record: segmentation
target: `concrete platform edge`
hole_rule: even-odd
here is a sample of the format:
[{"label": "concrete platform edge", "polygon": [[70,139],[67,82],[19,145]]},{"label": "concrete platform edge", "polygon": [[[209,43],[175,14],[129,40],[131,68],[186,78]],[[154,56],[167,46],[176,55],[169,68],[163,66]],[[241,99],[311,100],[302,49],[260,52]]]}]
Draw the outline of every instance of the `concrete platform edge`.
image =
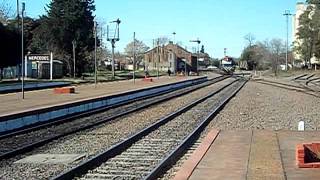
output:
[{"label": "concrete platform edge", "polygon": [[195,150],[185,163],[183,164],[182,168],[178,171],[173,180],[185,180],[189,178],[192,174],[194,170],[200,162],[207,152],[219,134],[220,132],[220,130],[212,129],[207,135],[196,150]]},{"label": "concrete platform edge", "polygon": [[201,83],[207,81],[207,77],[200,77],[194,79],[181,81],[173,83],[169,83],[152,87],[138,89],[125,92],[92,98],[85,99],[76,101],[70,103],[58,104],[47,107],[11,114],[4,115],[0,116],[0,133],[4,133],[25,127],[37,123],[41,123],[52,120],[92,110],[112,105],[126,101],[149,95],[161,92],[162,91],[174,90],[182,88],[187,86],[193,84]]}]

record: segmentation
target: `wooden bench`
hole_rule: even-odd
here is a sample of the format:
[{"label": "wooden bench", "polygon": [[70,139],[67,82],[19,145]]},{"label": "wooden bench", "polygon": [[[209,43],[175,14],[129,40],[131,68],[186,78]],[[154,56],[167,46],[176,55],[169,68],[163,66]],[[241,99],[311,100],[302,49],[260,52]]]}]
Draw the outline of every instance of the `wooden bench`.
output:
[{"label": "wooden bench", "polygon": [[62,87],[60,88],[55,88],[54,91],[55,94],[66,94],[75,93],[75,87]]}]

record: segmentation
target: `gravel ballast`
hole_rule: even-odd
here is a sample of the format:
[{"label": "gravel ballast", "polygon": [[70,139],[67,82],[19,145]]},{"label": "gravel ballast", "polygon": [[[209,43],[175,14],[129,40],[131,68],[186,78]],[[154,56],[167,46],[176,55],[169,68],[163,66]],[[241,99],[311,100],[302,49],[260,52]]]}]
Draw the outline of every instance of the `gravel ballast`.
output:
[{"label": "gravel ballast", "polygon": [[216,117],[213,121],[215,128],[226,130],[255,129],[280,130],[298,130],[298,124],[301,120],[305,121],[305,130],[318,130],[320,127],[319,114],[319,98],[305,94],[271,86],[250,81],[225,107]]},{"label": "gravel ballast", "polygon": [[[180,97],[155,106],[143,111],[138,112],[125,117],[118,121],[104,125],[102,125],[98,128],[85,131],[57,140],[49,144],[24,155],[0,162],[0,177],[6,179],[46,179],[54,176],[65,170],[69,169],[84,160],[89,158],[106,149],[112,145],[120,141],[124,138],[130,135],[152,123],[157,121],[161,117],[168,114],[197,99],[209,93],[215,89],[234,80],[229,79],[194,92],[186,96]],[[14,164],[13,162],[32,154],[85,154],[85,158],[70,164],[51,165],[37,164]]]}]

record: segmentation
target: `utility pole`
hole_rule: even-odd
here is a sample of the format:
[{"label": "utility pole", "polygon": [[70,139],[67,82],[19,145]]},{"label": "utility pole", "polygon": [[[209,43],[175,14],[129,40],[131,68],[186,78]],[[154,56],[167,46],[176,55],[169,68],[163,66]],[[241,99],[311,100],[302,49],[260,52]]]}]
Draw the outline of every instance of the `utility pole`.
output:
[{"label": "utility pole", "polygon": [[290,16],[292,15],[289,10],[286,10],[284,14],[282,15],[286,16],[286,34],[287,32],[286,37],[287,35],[286,40],[286,63],[285,70],[288,71],[288,59],[289,43],[289,16]]},{"label": "utility pole", "polygon": [[155,67],[155,63],[156,61],[154,59],[155,53],[154,55],[155,43],[155,39],[153,39],[153,43],[152,54],[152,67],[153,71]]},{"label": "utility pole", "polygon": [[159,75],[160,77],[159,72],[160,58],[160,51],[159,38],[157,40],[157,60],[158,58],[157,67],[157,77],[159,80]]},{"label": "utility pole", "polygon": [[24,94],[24,16],[25,8],[25,4],[23,1],[22,6],[22,10],[21,14],[22,18],[21,35],[21,68],[22,84],[22,99],[26,98],[25,97]]},{"label": "utility pole", "polygon": [[73,76],[75,80],[76,74],[76,66],[75,51],[76,41],[74,40],[72,41],[73,49]]},{"label": "utility pole", "polygon": [[118,19],[114,21],[109,22],[112,23],[116,23],[116,28],[114,33],[113,36],[110,35],[109,30],[109,26],[107,26],[107,41],[110,41],[112,46],[112,80],[116,79],[115,78],[115,58],[114,53],[115,43],[120,40],[119,35],[119,24],[121,23],[120,19]]},{"label": "utility pole", "polygon": [[135,84],[135,75],[136,67],[135,69],[136,63],[136,59],[135,61],[136,56],[136,52],[135,41],[135,33],[134,31],[133,38],[133,81]]},{"label": "utility pole", "polygon": [[[20,13],[19,9],[20,11],[19,6],[19,0],[17,0],[16,3],[17,11],[16,9],[17,13],[16,11],[17,15],[17,30],[21,29],[20,28]],[[19,46],[20,42],[20,38],[18,38],[17,44],[17,48]],[[20,82],[21,77],[22,76],[18,75],[18,79]],[[19,70],[20,72],[20,69]]]},{"label": "utility pole", "polygon": [[197,68],[196,66],[197,75],[199,76],[199,62],[198,64],[200,55],[199,52],[199,46],[201,42],[198,37],[197,40],[190,40],[190,42],[194,42],[198,44],[197,51],[197,64],[196,62],[197,66],[196,64]]},{"label": "utility pole", "polygon": [[94,58],[94,64],[95,78],[94,76],[95,80],[95,89],[97,85],[97,23],[98,22],[94,21],[94,29],[95,43]]},{"label": "utility pole", "polygon": [[19,10],[19,0],[17,0],[16,3],[17,11],[16,9],[17,13],[16,11],[17,15],[17,29],[19,29],[19,24],[20,18],[19,13],[20,15]]}]

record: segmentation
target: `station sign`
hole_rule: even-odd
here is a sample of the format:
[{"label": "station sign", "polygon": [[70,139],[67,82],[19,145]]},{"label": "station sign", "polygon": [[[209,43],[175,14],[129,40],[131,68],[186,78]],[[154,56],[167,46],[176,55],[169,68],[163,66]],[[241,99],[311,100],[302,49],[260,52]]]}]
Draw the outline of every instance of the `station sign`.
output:
[{"label": "station sign", "polygon": [[27,58],[28,61],[39,61],[37,62],[42,61],[46,61],[46,62],[50,61],[50,55],[44,54],[39,54],[35,55],[28,55]]}]

